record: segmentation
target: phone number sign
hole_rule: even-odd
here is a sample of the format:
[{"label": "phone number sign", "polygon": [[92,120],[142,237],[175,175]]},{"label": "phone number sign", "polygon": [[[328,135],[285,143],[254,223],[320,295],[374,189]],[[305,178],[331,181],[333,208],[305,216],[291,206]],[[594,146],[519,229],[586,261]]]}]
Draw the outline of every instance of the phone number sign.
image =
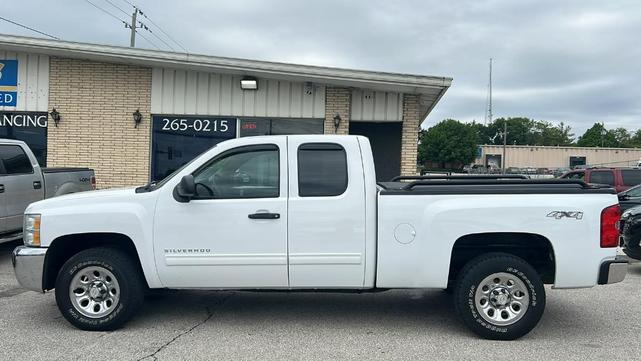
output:
[{"label": "phone number sign", "polygon": [[237,130],[237,118],[200,116],[187,116],[165,115],[155,115],[152,117],[153,125],[153,131],[160,133],[168,133],[177,135],[219,138],[235,138]]},{"label": "phone number sign", "polygon": [[0,106],[16,106],[17,102],[17,95],[18,61],[16,60],[0,60]]}]

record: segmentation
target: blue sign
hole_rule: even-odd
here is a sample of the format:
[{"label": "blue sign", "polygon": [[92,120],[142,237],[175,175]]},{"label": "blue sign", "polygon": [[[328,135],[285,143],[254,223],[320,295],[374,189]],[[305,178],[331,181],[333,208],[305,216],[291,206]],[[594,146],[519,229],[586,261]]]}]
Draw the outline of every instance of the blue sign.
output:
[{"label": "blue sign", "polygon": [[0,106],[16,106],[17,102],[17,92],[18,64],[18,60],[0,60]]}]

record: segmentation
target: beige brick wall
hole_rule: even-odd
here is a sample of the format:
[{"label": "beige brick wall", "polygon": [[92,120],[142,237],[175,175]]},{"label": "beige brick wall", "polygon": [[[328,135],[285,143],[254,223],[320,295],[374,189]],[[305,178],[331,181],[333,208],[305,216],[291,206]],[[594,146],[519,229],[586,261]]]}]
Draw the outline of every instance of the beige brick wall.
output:
[{"label": "beige brick wall", "polygon": [[[351,91],[347,88],[328,87],[326,89],[325,111],[324,134],[348,134],[349,128],[349,122],[351,111],[350,112],[351,104]],[[339,114],[341,118],[341,122],[338,129],[335,129],[334,120],[335,114]]]},{"label": "beige brick wall", "polygon": [[417,175],[417,155],[418,133],[420,125],[419,95],[404,94],[403,99],[403,118],[401,152],[401,175],[408,176],[413,175]]},{"label": "beige brick wall", "polygon": [[[145,184],[149,179],[150,146],[151,69],[137,66],[95,62],[91,61],[52,57],[50,61],[50,82],[49,105],[50,109],[54,107],[61,115],[59,126],[55,127],[53,121],[49,121],[47,161],[48,166],[85,166],[95,169],[98,188],[107,188]],[[135,129],[132,113],[138,108],[143,115],[142,123]]]}]

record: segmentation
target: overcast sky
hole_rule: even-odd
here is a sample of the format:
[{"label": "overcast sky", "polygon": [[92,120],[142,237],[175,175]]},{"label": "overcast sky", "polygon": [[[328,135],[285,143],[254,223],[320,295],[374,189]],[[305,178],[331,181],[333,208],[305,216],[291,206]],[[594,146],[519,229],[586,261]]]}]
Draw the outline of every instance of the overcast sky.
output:
[{"label": "overcast sky", "polygon": [[[483,121],[486,104],[489,58],[494,57],[494,116],[522,116],[571,124],[578,136],[596,121],[603,121],[610,128],[622,126],[631,129],[641,128],[641,1],[543,1],[490,0],[458,1],[323,0],[319,1],[291,0],[220,1],[214,0],[187,1],[130,0],[140,6],[147,16],[191,52],[223,56],[352,68],[454,77],[452,86],[424,123],[427,127],[445,118]],[[22,0],[2,2],[2,16],[67,40],[128,46],[129,31],[115,19],[93,7],[85,0]],[[39,35],[0,20],[0,32],[33,36]],[[127,16],[106,0],[90,0],[123,20]],[[132,7],[124,0],[108,0],[129,14]],[[142,33],[161,47],[166,46],[150,34]],[[154,47],[139,37],[139,47]],[[164,35],[153,26],[157,35]]]}]

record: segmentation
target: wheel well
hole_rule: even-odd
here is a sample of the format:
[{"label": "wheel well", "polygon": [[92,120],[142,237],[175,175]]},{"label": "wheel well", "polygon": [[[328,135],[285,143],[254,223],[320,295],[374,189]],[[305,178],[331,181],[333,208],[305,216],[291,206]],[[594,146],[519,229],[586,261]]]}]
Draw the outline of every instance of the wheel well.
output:
[{"label": "wheel well", "polygon": [[109,247],[123,251],[130,256],[135,263],[139,271],[143,274],[142,268],[136,248],[133,242],[128,236],[117,233],[86,233],[82,234],[74,234],[62,236],[55,239],[48,248],[45,259],[43,279],[43,289],[49,290],[54,288],[57,276],[64,263],[76,254],[84,250],[97,247]]},{"label": "wheel well", "polygon": [[555,261],[553,248],[549,240],[541,235],[528,233],[483,233],[481,234],[472,234],[461,237],[455,243],[452,252],[449,274],[449,282],[454,281],[462,267],[469,261],[475,257],[484,253],[493,252],[502,252],[511,254],[522,258],[535,268],[541,277],[544,283],[549,284],[554,283],[555,271]]}]

